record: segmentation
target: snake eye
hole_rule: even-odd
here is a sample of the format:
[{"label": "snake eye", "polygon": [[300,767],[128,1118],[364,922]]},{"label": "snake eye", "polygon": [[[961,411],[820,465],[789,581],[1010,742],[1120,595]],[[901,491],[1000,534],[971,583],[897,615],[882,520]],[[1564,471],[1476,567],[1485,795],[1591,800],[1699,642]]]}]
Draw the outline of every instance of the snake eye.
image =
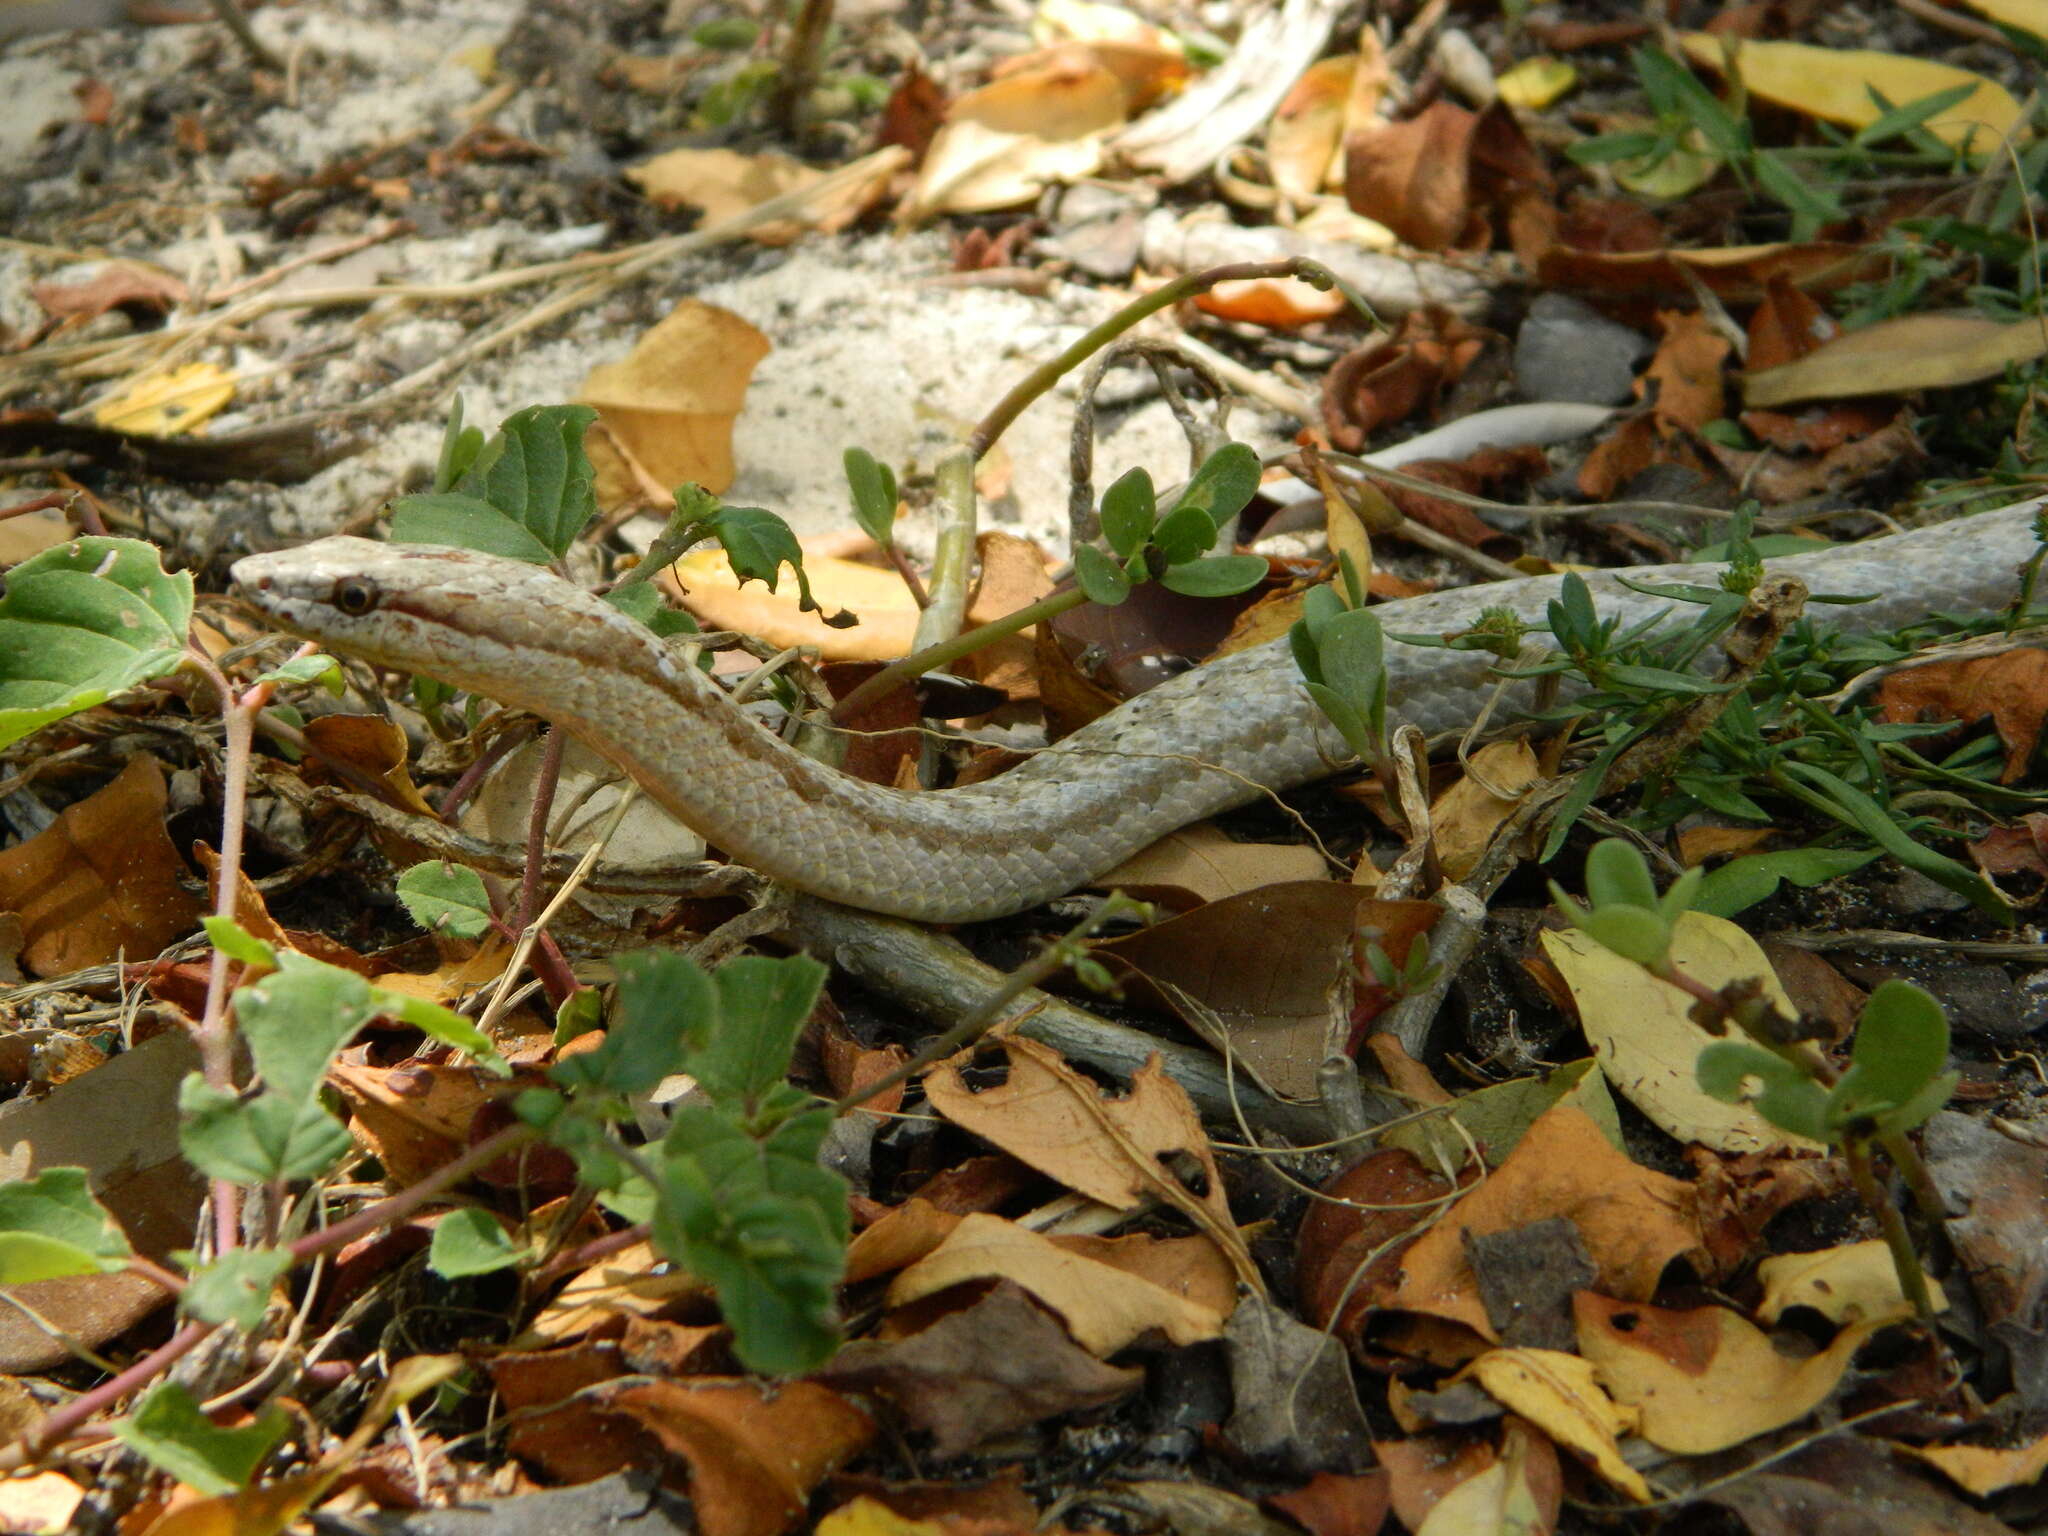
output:
[{"label": "snake eye", "polygon": [[359,577],[346,577],[336,582],[332,596],[332,604],[343,614],[354,617],[366,614],[376,607],[381,594],[373,581]]}]

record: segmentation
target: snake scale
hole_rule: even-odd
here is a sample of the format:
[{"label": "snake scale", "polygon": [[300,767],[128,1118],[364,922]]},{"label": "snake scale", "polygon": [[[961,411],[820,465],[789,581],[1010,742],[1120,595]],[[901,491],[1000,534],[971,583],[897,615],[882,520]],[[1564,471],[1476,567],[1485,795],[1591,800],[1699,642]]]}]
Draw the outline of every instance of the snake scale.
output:
[{"label": "snake scale", "polygon": [[[991,781],[925,794],[860,782],[789,749],[636,621],[545,569],[468,551],[335,537],[236,563],[236,591],[283,630],[383,666],[422,673],[544,717],[581,738],[717,847],[783,883],[853,907],[927,921],[960,922],[1011,914],[1083,884],[1167,832],[1258,796],[1333,773],[1348,761],[1342,742],[1304,694],[1284,640],[1233,655],[1176,676]],[[1937,611],[1984,615],[2013,601],[2023,564],[2036,550],[2033,501],[1934,527],[1768,562],[1818,593],[1874,595],[1868,604],[1828,608],[1822,620],[1847,630],[1894,628]],[[1485,654],[1389,644],[1389,715],[1433,734],[1468,726],[1495,688]],[[1538,624],[1560,579],[1537,577],[1403,599],[1376,609],[1390,633],[1444,633],[1469,627],[1484,606],[1503,606]],[[1602,615],[1633,622],[1669,605],[1602,573],[1587,578]],[[1719,566],[1636,567],[1621,573],[1635,583],[1714,582]]]}]

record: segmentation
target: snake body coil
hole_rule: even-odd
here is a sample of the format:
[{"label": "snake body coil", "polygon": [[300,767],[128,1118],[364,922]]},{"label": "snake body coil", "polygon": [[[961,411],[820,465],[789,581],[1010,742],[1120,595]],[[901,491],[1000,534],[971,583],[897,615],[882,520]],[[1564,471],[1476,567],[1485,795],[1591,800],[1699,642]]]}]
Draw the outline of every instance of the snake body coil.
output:
[{"label": "snake body coil", "polygon": [[[1304,694],[1284,640],[1214,662],[1167,681],[993,781],[921,795],[857,781],[790,750],[634,620],[544,569],[480,553],[337,537],[236,563],[236,590],[284,630],[388,667],[420,672],[540,715],[580,737],[716,846],[781,882],[851,906],[928,921],[959,922],[1010,914],[1081,885],[1169,831],[1252,798],[1327,775],[1347,762],[1344,745]],[[1981,615],[2011,603],[2034,542],[2031,502],[1932,528],[1770,562],[1817,593],[1872,595],[1870,603],[1826,609],[1821,621],[1857,631],[1898,627],[1936,611]],[[1389,715],[1435,733],[1468,726],[1494,688],[1486,654],[1388,645]],[[1538,624],[1560,581],[1544,576],[1406,599],[1376,609],[1389,632],[1442,633],[1470,627],[1484,606],[1503,606]],[[1587,577],[1602,615],[1633,622],[1672,605],[1625,588],[1613,573]],[[1620,573],[1635,583],[1715,582],[1719,566],[1639,567]]]}]

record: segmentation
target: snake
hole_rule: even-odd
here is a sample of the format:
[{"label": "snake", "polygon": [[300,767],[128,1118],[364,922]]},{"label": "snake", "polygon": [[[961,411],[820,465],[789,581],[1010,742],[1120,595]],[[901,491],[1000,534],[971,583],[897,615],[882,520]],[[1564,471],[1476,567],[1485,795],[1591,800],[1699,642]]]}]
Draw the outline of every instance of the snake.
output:
[{"label": "snake", "polygon": [[[338,537],[239,559],[230,572],[236,593],[282,631],[384,667],[423,674],[544,718],[588,744],[713,845],[775,881],[847,906],[935,924],[1009,916],[1085,885],[1168,833],[1232,807],[1336,773],[1353,762],[1341,738],[1307,695],[1285,638],[1239,651],[1173,676],[994,778],[924,793],[862,782],[795,750],[741,709],[688,658],[611,604],[544,567],[468,550]],[[2033,500],[1968,517],[1766,562],[1815,592],[1869,599],[1831,609],[1828,623],[1846,632],[1896,629],[1941,613],[1984,616],[2013,603],[2038,550]],[[1435,736],[1468,728],[1486,707],[1526,705],[1533,682],[1503,683],[1489,652],[1388,644],[1388,715]],[[1564,578],[1550,574],[1401,598],[1375,607],[1388,634],[1458,634],[1494,607],[1540,626]],[[1726,566],[1692,563],[1583,574],[1601,616],[1629,627],[1678,605],[1641,587],[1716,583]]]}]

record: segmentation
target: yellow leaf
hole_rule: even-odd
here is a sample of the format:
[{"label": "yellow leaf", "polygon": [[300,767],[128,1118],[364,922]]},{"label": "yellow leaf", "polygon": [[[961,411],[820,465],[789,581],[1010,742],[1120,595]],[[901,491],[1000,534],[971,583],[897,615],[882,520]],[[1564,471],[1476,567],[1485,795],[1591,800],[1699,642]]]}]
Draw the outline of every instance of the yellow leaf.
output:
[{"label": "yellow leaf", "polygon": [[[1775,1324],[1786,1308],[1800,1306],[1816,1309],[1834,1323],[1898,1321],[1913,1316],[1914,1308],[1903,1294],[1888,1246],[1881,1240],[1875,1239],[1819,1251],[1783,1254],[1764,1260],[1757,1269],[1766,1291],[1756,1313],[1765,1325]],[[1930,1277],[1927,1282],[1935,1311],[1946,1311],[1948,1303],[1938,1283]]]},{"label": "yellow leaf", "polygon": [[833,1510],[817,1522],[814,1536],[947,1536],[949,1525],[930,1520],[913,1519],[900,1514],[876,1500],[863,1495]]},{"label": "yellow leaf", "polygon": [[[1700,1051],[1714,1039],[1690,1019],[1691,997],[1575,930],[1541,934],[1543,948],[1578,1004],[1583,1028],[1611,1085],[1661,1128],[1681,1142],[1698,1142],[1721,1152],[1745,1153],[1784,1149],[1819,1150],[1819,1145],[1777,1129],[1748,1104],[1727,1104],[1706,1094],[1696,1083],[1695,1063]],[[1675,924],[1671,956],[1681,972],[1712,988],[1754,979],[1763,983],[1765,997],[1788,1016],[1797,1014],[1761,950],[1745,931],[1725,919],[1688,911]]]},{"label": "yellow leaf", "polygon": [[[1929,60],[1870,50],[1835,49],[1781,41],[1732,42],[1734,65],[1745,88],[1760,98],[1858,129],[1876,121],[1884,111],[1871,96],[1874,90],[1897,108],[1968,82],[1976,87],[1968,98],[1930,120],[1926,126],[1946,143],[1957,146],[1975,134],[1974,153],[1984,155],[2020,126],[2020,104],[1998,83],[1971,72]],[[1692,61],[1714,69],[1726,69],[1723,39],[1702,32],[1681,35],[1681,45]]]},{"label": "yellow leaf", "polygon": [[743,631],[778,647],[814,646],[825,660],[892,660],[907,654],[912,646],[919,610],[897,573],[857,562],[818,555],[807,555],[804,566],[813,594],[827,614],[847,609],[859,617],[859,624],[842,630],[826,625],[818,613],[799,609],[799,591],[788,564],[779,568],[777,588],[771,592],[759,582],[740,584],[723,549],[706,549],[686,555],[670,569],[683,590],[683,604],[708,627]]},{"label": "yellow leaf", "polygon": [[220,411],[234,396],[234,376],[214,363],[199,362],[169,372],[141,376],[94,408],[94,418],[101,426],[116,430],[162,436],[185,434]]},{"label": "yellow leaf", "polygon": [[1731,1310],[1715,1306],[1679,1311],[1617,1302],[1587,1290],[1574,1297],[1580,1353],[1596,1367],[1601,1383],[1619,1403],[1640,1409],[1642,1438],[1680,1455],[1704,1455],[1731,1447],[1804,1418],[1833,1392],[1856,1350],[1877,1330],[1867,1322],[1844,1328],[1823,1353],[1802,1356],[1780,1352],[1770,1337]]},{"label": "yellow leaf", "polygon": [[667,492],[691,480],[715,494],[729,486],[734,475],[730,436],[755,366],[772,347],[767,338],[743,318],[721,307],[686,299],[640,338],[625,358],[595,366],[586,377],[577,399],[597,408],[604,426],[652,484]]},{"label": "yellow leaf", "polygon": [[2048,1472],[2048,1434],[2021,1446],[2008,1449],[1969,1445],[1919,1447],[1894,1443],[1892,1449],[1932,1466],[1957,1485],[1977,1497],[1986,1497],[2009,1488],[2031,1486]]},{"label": "yellow leaf", "polygon": [[976,1213],[966,1216],[931,1254],[897,1276],[886,1295],[893,1308],[966,1282],[1008,1278],[1060,1315],[1077,1342],[1098,1356],[1111,1355],[1150,1329],[1157,1328],[1174,1344],[1189,1344],[1221,1336],[1225,1313],[1134,1275],[1067,1250],[1047,1238],[992,1215]]},{"label": "yellow leaf", "polygon": [[1029,202],[1048,185],[1092,175],[1101,163],[1103,137],[1127,118],[1126,94],[1115,73],[1100,63],[1058,59],[1010,74],[957,99],[930,146],[918,182],[904,204],[901,218],[914,219],[940,212],[985,212]]},{"label": "yellow leaf", "polygon": [[2048,0],[1965,0],[1971,7],[1994,21],[2048,39]]},{"label": "yellow leaf", "polygon": [[1460,1374],[1474,1376],[1490,1395],[1514,1412],[1538,1425],[1555,1441],[1587,1462],[1612,1486],[1641,1503],[1652,1497],[1642,1477],[1621,1458],[1617,1437],[1635,1430],[1639,1415],[1615,1403],[1600,1386],[1592,1363],[1580,1357],[1560,1351],[1524,1348],[1490,1350]]},{"label": "yellow leaf", "polygon": [[1929,312],[1886,320],[1830,340],[1797,360],[1745,375],[1744,403],[1754,410],[1814,399],[1829,399],[1963,385],[2002,375],[2009,364],[2030,362],[2048,352],[2048,330],[2038,318],[2007,324],[1973,312]]},{"label": "yellow leaf", "polygon": [[1549,106],[1577,84],[1576,71],[1570,63],[1547,55],[1540,55],[1519,62],[1501,75],[1496,82],[1498,97],[1514,108],[1539,110]]}]

